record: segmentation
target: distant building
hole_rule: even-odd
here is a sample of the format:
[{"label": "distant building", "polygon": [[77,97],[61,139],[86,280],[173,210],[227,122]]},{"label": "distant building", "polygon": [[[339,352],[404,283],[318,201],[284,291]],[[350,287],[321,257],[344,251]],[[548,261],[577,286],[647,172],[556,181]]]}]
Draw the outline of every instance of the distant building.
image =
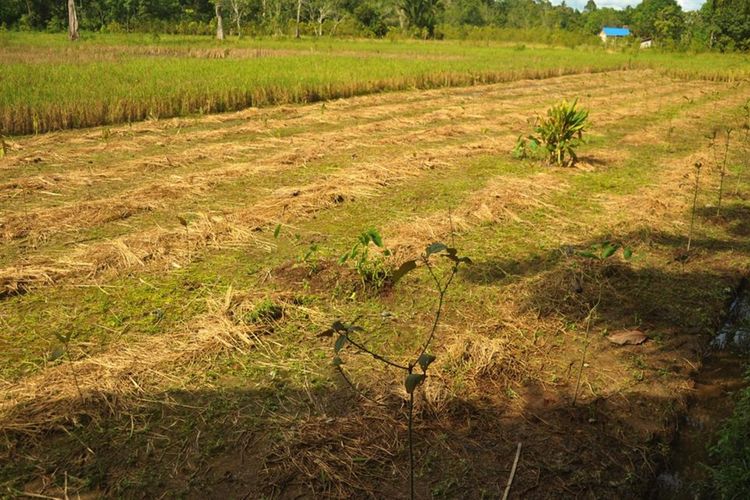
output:
[{"label": "distant building", "polygon": [[625,27],[604,27],[600,33],[599,36],[605,43],[611,40],[623,39],[629,37],[631,33],[629,29]]},{"label": "distant building", "polygon": [[641,41],[640,46],[641,49],[650,48],[652,47],[652,39],[648,38]]}]

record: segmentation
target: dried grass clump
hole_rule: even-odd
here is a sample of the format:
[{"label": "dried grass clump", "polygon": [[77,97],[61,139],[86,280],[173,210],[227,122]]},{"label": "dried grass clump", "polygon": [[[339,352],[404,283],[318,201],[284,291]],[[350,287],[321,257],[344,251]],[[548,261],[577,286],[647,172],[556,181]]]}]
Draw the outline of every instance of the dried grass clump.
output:
[{"label": "dried grass clump", "polygon": [[[142,403],[148,403],[149,396],[183,379],[174,375],[178,372],[201,370],[222,351],[244,350],[254,348],[268,348],[262,337],[263,325],[234,321],[235,309],[249,308],[263,298],[247,293],[236,293],[230,288],[222,299],[209,301],[209,312],[182,331],[115,345],[103,354],[50,366],[43,371],[14,384],[6,383],[0,384],[0,433],[14,433],[32,437],[82,420],[97,421],[108,415],[117,416]],[[284,301],[284,297],[274,297],[274,301],[291,311],[296,305]]]},{"label": "dried grass clump", "polygon": [[601,294],[610,294],[615,287],[613,283],[617,281],[616,276],[625,269],[624,264],[616,261],[593,261],[580,257],[569,257],[556,267],[535,276],[528,282],[527,287],[528,291],[522,299],[521,304],[522,310],[536,313],[541,317],[551,316],[555,315],[577,321],[583,320],[589,313],[594,304],[598,302]]},{"label": "dried grass clump", "polygon": [[12,214],[6,217],[0,228],[4,240],[8,241],[30,236],[36,239],[43,239],[53,233],[95,226],[118,220],[126,219],[140,213],[154,210],[160,207],[161,203],[151,200],[132,200],[128,199],[114,200],[109,199],[92,202],[78,203],[55,208],[38,210],[25,214]]},{"label": "dried grass clump", "polygon": [[405,434],[404,424],[388,411],[377,412],[373,409],[339,417],[312,417],[301,422],[290,422],[294,427],[284,432],[284,436],[276,441],[278,445],[267,458],[264,474],[269,477],[260,482],[267,485],[267,493],[275,497],[285,497],[292,491],[302,490],[308,492],[312,491],[314,497],[339,498],[381,497],[385,492],[373,490],[374,485],[394,482],[393,475],[404,475],[396,466],[396,459],[406,445],[402,439]]},{"label": "dried grass clump", "polygon": [[54,280],[67,272],[66,269],[62,269],[53,267],[25,267],[14,266],[0,270],[0,299],[13,295],[22,294],[28,292],[32,287],[55,283]]},{"label": "dried grass clump", "polygon": [[454,337],[446,347],[444,353],[438,356],[435,373],[429,377],[424,390],[425,402],[432,411],[437,413],[476,394],[484,392],[482,385],[490,384],[502,387],[514,382],[519,382],[532,375],[529,365],[530,350],[523,339],[508,336],[494,337],[474,333]]}]

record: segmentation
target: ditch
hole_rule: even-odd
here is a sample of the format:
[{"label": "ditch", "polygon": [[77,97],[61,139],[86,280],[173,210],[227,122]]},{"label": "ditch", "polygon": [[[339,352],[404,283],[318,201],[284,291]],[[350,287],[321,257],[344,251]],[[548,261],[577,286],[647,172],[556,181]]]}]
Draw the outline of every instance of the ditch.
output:
[{"label": "ditch", "polygon": [[715,459],[710,455],[709,448],[716,441],[718,432],[734,411],[737,393],[747,386],[748,355],[750,351],[750,293],[748,279],[743,277],[727,310],[726,316],[709,346],[701,368],[694,379],[694,387],[688,401],[688,412],[680,420],[670,454],[652,489],[652,498],[676,499],[683,498],[716,498],[718,494],[711,482],[711,466],[716,466]]}]

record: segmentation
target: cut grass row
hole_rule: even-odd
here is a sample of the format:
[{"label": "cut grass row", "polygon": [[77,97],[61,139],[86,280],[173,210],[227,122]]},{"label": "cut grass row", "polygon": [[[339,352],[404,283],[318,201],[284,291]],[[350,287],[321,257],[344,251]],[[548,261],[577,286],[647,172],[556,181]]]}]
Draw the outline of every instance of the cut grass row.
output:
[{"label": "cut grass row", "polygon": [[[393,90],[471,85],[629,68],[656,68],[677,76],[723,80],[748,78],[750,68],[745,57],[736,55],[707,55],[693,56],[650,53],[646,54],[553,48],[533,48],[521,50],[503,45],[445,42],[434,44],[408,42],[320,40],[288,41],[261,40],[232,42],[219,45],[205,38],[163,37],[158,41],[135,40],[146,45],[141,53],[126,50],[119,55],[116,48],[123,43],[123,37],[97,37],[73,50],[46,37],[38,41],[30,35],[0,34],[0,44],[9,47],[18,55],[28,50],[28,63],[13,60],[5,64],[0,79],[0,133],[7,135],[38,133],[54,130],[139,121],[150,117],[159,118],[236,110],[252,106],[308,102]],[[223,48],[222,54],[239,53],[238,57],[197,57],[188,50],[192,47]],[[98,57],[101,52],[111,54],[111,58]],[[36,55],[41,51],[46,56],[39,61]],[[170,50],[159,51],[164,44]]]},{"label": "cut grass row", "polygon": [[[260,427],[267,434],[291,424],[276,417],[295,405],[294,397],[303,398],[305,389],[332,385],[325,375],[330,352],[328,346],[310,343],[311,333],[291,324],[277,329],[267,341],[283,345],[271,377],[268,361],[258,351],[219,358],[199,381],[211,387],[205,400],[179,386],[167,396],[161,412],[111,419],[114,427],[124,429],[118,433],[110,425],[73,429],[46,453],[44,467],[51,472],[56,464],[67,463],[80,447],[78,439],[97,450],[96,456],[68,472],[86,482],[84,489],[101,488],[110,493],[130,494],[143,488],[162,491],[173,467],[190,475],[194,470],[182,453],[210,461],[216,453],[229,453],[237,447],[235,427],[252,431]],[[331,234],[330,248],[340,248],[350,242],[357,228],[397,219],[416,200],[421,200],[420,209],[427,213],[459,203],[464,194],[481,184],[483,176],[500,173],[497,163],[489,161],[477,171],[480,177],[452,176],[437,182],[412,186],[412,192],[391,193],[378,201],[358,202],[324,213],[318,219],[301,224],[300,231]],[[592,226],[602,226],[603,213],[594,195],[601,192],[630,193],[652,178],[653,171],[669,153],[659,148],[622,165],[592,173],[558,171],[553,174],[562,180],[573,176],[577,185],[573,191],[561,195],[554,205],[570,211],[574,221]],[[459,237],[459,245],[477,259],[479,265],[498,257],[523,263],[552,254],[560,243],[559,228],[547,223],[545,210],[536,210],[523,217],[534,222],[535,232],[521,223],[495,224],[477,228]],[[214,272],[228,278],[210,292],[220,298],[228,281],[233,280],[237,288],[257,286],[256,278],[238,277],[244,269],[250,270],[260,262],[257,256],[239,252],[229,254],[225,251],[196,262],[189,273],[204,270],[195,278],[206,283]],[[451,311],[470,311],[477,306],[476,298],[481,296],[487,315],[497,315],[497,305],[511,300],[507,279],[475,284],[466,275],[452,295]],[[363,311],[376,316],[385,305],[405,321],[415,308],[408,302],[387,301],[384,305],[377,297],[356,301],[320,295],[314,305],[352,318]],[[0,478],[21,489],[26,483],[23,479],[40,473],[24,461],[8,466]],[[148,460],[148,450],[155,443],[160,457],[166,457],[169,463],[159,472],[136,466],[140,460]],[[200,411],[203,423],[188,415],[178,419],[179,404],[169,405],[184,400],[186,405],[206,407]],[[640,265],[665,266],[665,255],[657,247],[644,252],[648,261]],[[701,140],[700,132],[692,130],[677,145],[679,150],[692,150]],[[202,482],[198,473],[197,483],[186,482],[175,486],[180,490],[209,488],[209,481]],[[268,258],[262,265],[272,266],[292,256],[285,252]],[[144,275],[144,280],[168,291],[172,284]],[[591,380],[594,390],[607,394],[605,380]],[[179,448],[190,439],[198,443],[197,430],[202,430],[200,446]],[[234,393],[228,383],[240,379],[242,388],[253,388]],[[448,319],[449,325],[467,321],[453,312]],[[503,174],[517,176],[525,165],[514,163],[515,168]],[[699,295],[718,287],[712,284],[694,292]],[[133,465],[124,470],[116,463],[130,460]],[[407,285],[416,292],[425,287],[422,283]],[[385,343],[394,339],[377,337],[372,342]],[[709,311],[718,301],[701,303]],[[684,323],[694,325],[693,318],[685,317]],[[419,303],[418,311],[427,310],[426,304]],[[435,191],[444,195],[433,201]],[[272,286],[267,284],[268,293],[273,294]],[[267,415],[259,423],[257,415]],[[332,432],[339,433],[340,428],[333,426]],[[243,424],[237,425],[236,414]],[[562,337],[553,341],[566,342]]]},{"label": "cut grass row", "polygon": [[[359,224],[345,223],[346,236],[352,239],[355,235],[351,232],[356,228],[379,224],[381,220],[393,221],[405,216],[404,207],[412,206],[431,191],[435,200],[428,205],[431,210],[442,208],[434,203],[445,204],[446,188],[440,186],[447,179],[454,183],[451,188],[454,202],[457,192],[466,192],[474,182],[481,186],[491,172],[497,174],[499,169],[511,169],[516,177],[522,174],[515,165],[495,164],[492,156],[484,159],[473,160],[460,170],[450,169],[431,172],[430,178],[422,178],[421,182],[407,188],[401,187],[398,191],[386,195],[387,202],[378,197],[371,201],[364,200],[347,204],[346,219],[354,218]],[[108,329],[114,325],[96,323],[80,325],[79,317],[95,318],[98,310],[97,300],[92,301],[95,312],[80,310],[72,325],[65,314],[50,314],[49,318],[58,318],[53,321],[40,321],[36,314],[41,310],[39,300],[46,304],[67,304],[65,297],[79,297],[74,288],[51,291],[57,298],[51,299],[45,295],[31,294],[6,301],[2,307],[16,318],[11,323],[18,321],[19,334],[9,336],[23,342],[9,350],[6,377],[15,378],[12,374],[27,371],[11,362],[12,359],[23,360],[27,367],[40,366],[45,353],[55,341],[52,331],[61,330],[71,330],[73,324],[79,324],[78,328],[81,333],[88,332],[85,337],[96,331],[109,337]],[[647,172],[638,168],[639,175],[634,175],[631,166],[627,175],[611,172],[599,174],[585,174],[573,177],[574,182],[581,185],[576,188],[579,193],[586,192],[587,196],[579,196],[570,201],[566,195],[555,205],[564,204],[578,211],[591,211],[593,197],[598,191],[617,192],[630,192],[641,186]],[[148,331],[152,329],[151,310],[162,309],[161,299],[144,302],[137,298],[141,292],[152,296],[151,285],[138,282],[124,285],[131,280],[127,277],[123,283],[119,278],[114,286],[132,290],[127,297],[113,302],[131,304],[135,306],[142,304],[149,310],[141,310],[134,315],[126,314],[125,320],[134,323],[128,328]],[[342,214],[340,210],[326,210],[317,216],[308,231],[334,235],[341,231]],[[619,123],[618,128],[607,130],[608,137],[619,137],[640,127],[642,117],[634,117]],[[267,256],[263,250],[259,249],[249,254],[255,262],[264,262],[270,258],[277,263],[268,262],[265,266],[272,267],[279,265],[278,259],[289,259],[295,256],[282,254]],[[221,194],[237,200],[246,200],[247,193],[241,190],[229,191],[222,189]],[[38,332],[42,351],[32,348],[36,342],[20,332],[27,329]],[[651,114],[653,123],[663,122],[675,108],[667,106],[661,116]],[[165,287],[175,294],[180,294],[179,285],[157,285],[156,291]],[[87,290],[85,295],[99,296],[107,291],[92,287]],[[172,211],[161,218],[162,225],[172,222],[174,215]],[[709,94],[704,98],[708,103],[719,96],[720,94]],[[650,158],[639,158],[638,165],[648,165]],[[37,353],[30,359],[27,355],[19,354],[21,350]],[[372,205],[389,207],[385,212],[379,209],[373,212]],[[201,268],[207,264],[199,259],[196,264],[191,266]],[[172,323],[159,321],[159,329]],[[295,226],[306,227],[301,221],[295,221]],[[92,232],[89,237],[94,238],[102,235]],[[117,312],[112,322],[123,316]],[[705,103],[696,100],[693,107]],[[141,226],[137,219],[129,223]],[[153,283],[153,277],[148,277],[146,283]],[[457,171],[462,173],[460,178],[454,178]],[[413,211],[409,211],[409,217],[417,214]],[[211,263],[210,268],[221,267]],[[117,296],[121,292],[112,292]],[[26,314],[29,320],[23,320]],[[659,154],[665,153],[659,149]]]}]

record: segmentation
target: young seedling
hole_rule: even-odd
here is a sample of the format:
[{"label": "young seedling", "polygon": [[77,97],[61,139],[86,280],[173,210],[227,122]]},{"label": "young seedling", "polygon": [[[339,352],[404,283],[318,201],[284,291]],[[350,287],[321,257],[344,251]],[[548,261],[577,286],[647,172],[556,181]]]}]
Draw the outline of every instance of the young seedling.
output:
[{"label": "young seedling", "polygon": [[[414,395],[416,389],[426,381],[429,367],[437,358],[428,351],[436,335],[444,307],[446,294],[461,265],[472,263],[468,257],[460,257],[457,250],[442,243],[433,243],[427,247],[419,259],[406,261],[393,274],[392,279],[394,284],[413,270],[420,268],[426,269],[438,294],[437,305],[431,326],[424,342],[419,350],[410,361],[404,363],[395,361],[370,349],[360,340],[354,337],[365,331],[362,327],[337,321],[327,330],[323,332],[321,336],[335,337],[333,365],[351,387],[357,389],[344,370],[344,362],[341,356],[347,346],[351,346],[356,351],[370,355],[374,359],[403,373],[405,389],[408,395],[408,417],[409,469],[409,488],[411,500],[415,498],[414,476],[415,472],[414,461],[413,421]],[[450,262],[450,269],[441,277],[434,259],[443,258]]]},{"label": "young seedling", "polygon": [[51,359],[56,359],[63,356],[67,359],[75,386],[82,404],[84,400],[78,380],[76,371],[73,365],[70,353],[70,344],[76,335],[74,332],[61,333],[56,331],[55,336],[62,345],[55,348],[52,353]]},{"label": "young seedling", "polygon": [[[355,270],[360,277],[363,285],[371,284],[377,289],[382,287],[389,275],[389,271],[386,266],[383,258],[391,255],[390,251],[385,247],[381,236],[377,229],[370,228],[360,234],[356,242],[351,249],[342,255],[339,259],[339,264],[343,265],[348,261],[353,261]],[[372,256],[370,252],[371,250],[371,244],[381,249],[383,257],[379,256]]]},{"label": "young seedling", "polygon": [[695,179],[693,197],[691,213],[691,218],[689,228],[687,244],[686,249],[686,256],[689,256],[691,245],[694,227],[696,213],[698,194],[699,196],[700,182],[700,173],[702,166],[702,162],[696,162],[694,165]]},{"label": "young seedling", "polygon": [[591,307],[585,321],[586,327],[584,341],[584,346],[577,376],[576,384],[572,406],[576,405],[577,400],[580,390],[580,385],[582,376],[582,372],[585,365],[585,360],[589,344],[591,326],[596,310],[598,307],[601,300],[601,290],[600,292],[599,299],[595,305]]},{"label": "young seedling", "polygon": [[723,157],[720,170],[720,179],[718,196],[716,217],[719,217],[721,213],[721,207],[722,203],[724,186],[724,182],[726,174],[726,168],[731,134],[733,129],[727,129],[726,133],[726,137],[724,150]]},{"label": "young seedling", "polygon": [[185,231],[185,237],[187,252],[187,259],[189,263],[191,259],[191,250],[190,245],[188,225],[188,221],[183,217],[177,214],[177,218],[180,224],[184,227]]},{"label": "young seedling", "polygon": [[599,261],[604,261],[612,257],[621,249],[623,258],[626,260],[630,260],[632,258],[633,252],[630,247],[621,245],[621,244],[608,241],[605,241],[599,244],[592,245],[589,250],[576,252],[578,255]]}]

